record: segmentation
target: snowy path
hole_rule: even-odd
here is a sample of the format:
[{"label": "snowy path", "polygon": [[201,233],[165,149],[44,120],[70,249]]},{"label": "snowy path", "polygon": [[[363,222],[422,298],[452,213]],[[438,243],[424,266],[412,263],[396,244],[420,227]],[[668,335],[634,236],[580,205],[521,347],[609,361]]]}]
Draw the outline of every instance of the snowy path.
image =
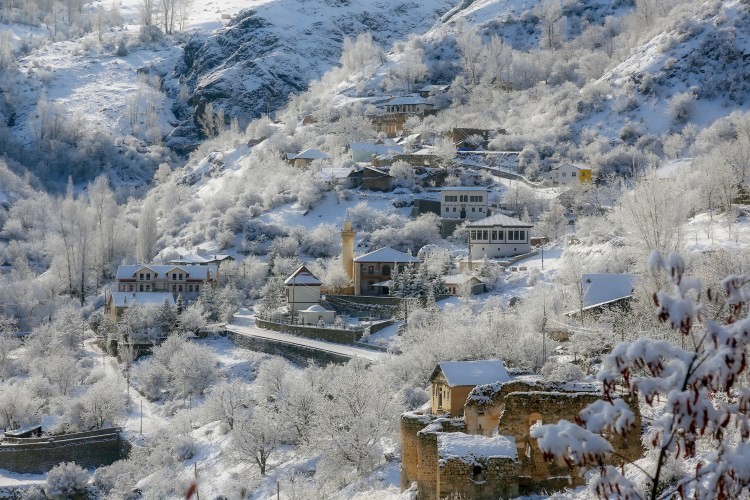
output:
[{"label": "snowy path", "polygon": [[254,316],[242,313],[242,312],[235,315],[233,324],[229,324],[226,328],[231,331],[241,334],[294,345],[301,346],[332,353],[350,357],[357,357],[375,361],[379,360],[386,356],[386,353],[348,345],[338,344],[296,336],[284,333],[267,330],[259,328],[255,324]]},{"label": "snowy path", "polygon": [[127,384],[120,370],[116,358],[106,355],[96,343],[94,339],[90,339],[85,342],[85,350],[102,359],[105,377],[114,380],[126,394],[129,392],[128,408],[124,421],[120,423],[124,431],[130,434],[142,433],[147,435],[167,424],[168,420],[160,416],[156,406],[131,387],[129,391]]}]

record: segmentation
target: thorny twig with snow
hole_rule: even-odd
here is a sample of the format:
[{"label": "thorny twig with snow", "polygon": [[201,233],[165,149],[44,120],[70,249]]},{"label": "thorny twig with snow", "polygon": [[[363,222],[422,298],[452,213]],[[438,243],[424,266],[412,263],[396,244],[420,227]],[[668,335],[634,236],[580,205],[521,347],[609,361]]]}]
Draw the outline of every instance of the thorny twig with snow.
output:
[{"label": "thorny twig with snow", "polygon": [[[750,485],[750,419],[750,390],[736,384],[747,368],[747,348],[750,341],[750,318],[741,316],[750,302],[750,276],[728,276],[720,283],[726,296],[724,321],[702,318],[701,281],[684,275],[684,261],[675,253],[665,259],[655,251],[648,260],[651,273],[665,272],[674,287],[672,293],[659,292],[654,295],[658,318],[692,340],[692,352],[666,342],[645,338],[617,345],[607,358],[597,377],[603,384],[605,399],[592,404],[579,414],[579,426],[563,420],[557,424],[540,426],[532,432],[547,459],[561,458],[571,465],[599,467],[600,472],[588,485],[600,497],[618,496],[624,498],[668,498],[676,494],[698,498],[734,498]],[[645,492],[624,475],[624,469],[605,464],[615,453],[611,445],[600,435],[606,432],[624,435],[634,431],[634,415],[622,399],[615,397],[618,385],[632,396],[641,395],[646,404],[655,408],[656,415],[651,424],[649,445],[657,454],[654,474],[648,474],[642,467],[637,467],[648,479]],[[695,471],[669,482],[663,478],[666,463],[669,458],[695,459]],[[719,295],[708,289],[708,301],[717,301]],[[698,442],[702,453],[696,453]],[[664,405],[654,406],[664,400]]]}]

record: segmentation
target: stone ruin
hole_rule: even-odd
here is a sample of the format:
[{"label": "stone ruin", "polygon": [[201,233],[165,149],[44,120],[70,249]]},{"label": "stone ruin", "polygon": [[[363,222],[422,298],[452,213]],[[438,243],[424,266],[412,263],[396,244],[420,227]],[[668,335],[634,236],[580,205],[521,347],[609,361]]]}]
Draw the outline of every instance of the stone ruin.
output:
[{"label": "stone ruin", "polygon": [[[401,489],[406,490],[416,483],[418,500],[449,498],[495,499],[560,490],[584,484],[580,471],[562,462],[547,463],[529,431],[534,425],[555,423],[562,419],[573,421],[582,409],[602,397],[597,384],[553,384],[531,379],[517,379],[507,382],[477,386],[470,394],[465,405],[463,417],[439,416],[430,414],[429,409],[403,413],[400,424],[402,452]],[[635,460],[642,455],[639,432],[631,432],[627,437],[606,436],[624,460]],[[637,401],[630,404],[636,416],[636,428],[641,428]]]}]

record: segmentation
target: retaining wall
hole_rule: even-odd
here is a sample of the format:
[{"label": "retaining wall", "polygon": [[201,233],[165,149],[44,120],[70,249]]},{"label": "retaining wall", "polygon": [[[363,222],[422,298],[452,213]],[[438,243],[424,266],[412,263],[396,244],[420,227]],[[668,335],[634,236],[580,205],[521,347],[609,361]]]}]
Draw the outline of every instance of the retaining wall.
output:
[{"label": "retaining wall", "polygon": [[120,438],[119,429],[108,429],[100,431],[53,436],[45,438],[19,439],[0,445],[0,468],[19,473],[45,473],[61,462],[74,462],[85,468],[94,468],[105,465],[109,465],[116,461],[127,457],[129,447],[125,441]]},{"label": "retaining wall", "polygon": [[344,364],[350,361],[350,357],[344,355],[321,350],[305,346],[279,342],[268,339],[246,335],[231,331],[227,331],[227,335],[238,347],[269,354],[281,356],[300,366],[307,366],[311,364],[327,365],[332,364]]},{"label": "retaining wall", "polygon": [[283,332],[302,337],[320,340],[342,344],[347,344],[352,345],[361,338],[363,334],[363,330],[349,330],[298,325],[294,325],[272,322],[263,320],[256,317],[255,323],[259,327],[269,330]]}]

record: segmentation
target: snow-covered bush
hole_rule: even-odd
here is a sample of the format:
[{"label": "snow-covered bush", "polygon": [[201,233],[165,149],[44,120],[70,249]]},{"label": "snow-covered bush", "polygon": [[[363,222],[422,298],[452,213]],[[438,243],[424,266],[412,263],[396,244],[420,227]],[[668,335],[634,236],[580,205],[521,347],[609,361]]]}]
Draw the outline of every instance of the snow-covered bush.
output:
[{"label": "snow-covered bush", "polygon": [[314,257],[330,257],[336,255],[340,252],[340,240],[339,229],[332,224],[320,224],[310,231],[306,231],[301,234],[301,242],[300,247],[303,252]]},{"label": "snow-covered bush", "polygon": [[44,490],[46,494],[49,498],[62,500],[71,498],[86,491],[88,483],[88,474],[84,469],[73,462],[64,462],[52,468],[48,474]]},{"label": "snow-covered bush", "polygon": [[676,124],[683,124],[689,120],[693,111],[695,99],[695,95],[691,92],[682,92],[674,95],[670,101],[667,110],[669,115]]}]

